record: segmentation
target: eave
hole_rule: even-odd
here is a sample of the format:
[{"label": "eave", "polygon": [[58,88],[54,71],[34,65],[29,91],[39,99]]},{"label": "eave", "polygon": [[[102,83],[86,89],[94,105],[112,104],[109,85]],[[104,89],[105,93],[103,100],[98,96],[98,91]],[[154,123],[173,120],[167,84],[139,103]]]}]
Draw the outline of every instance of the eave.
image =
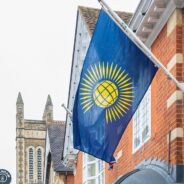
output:
[{"label": "eave", "polygon": [[167,22],[169,18],[176,8],[183,8],[184,6],[184,0],[141,0],[135,13],[129,24],[130,27],[141,40],[149,47],[151,47],[151,46],[161,31],[164,26]]}]

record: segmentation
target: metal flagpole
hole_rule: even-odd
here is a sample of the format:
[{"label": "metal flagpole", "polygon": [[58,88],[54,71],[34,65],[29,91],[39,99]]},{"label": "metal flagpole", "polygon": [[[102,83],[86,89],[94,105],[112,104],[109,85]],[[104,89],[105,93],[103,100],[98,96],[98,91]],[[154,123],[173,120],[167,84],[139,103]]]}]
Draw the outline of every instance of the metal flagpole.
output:
[{"label": "metal flagpole", "polygon": [[65,104],[60,105],[65,109],[70,118],[72,118],[72,113],[65,105]]},{"label": "metal flagpole", "polygon": [[177,87],[183,92],[184,92],[184,84],[178,81],[167,69],[156,57],[145,45],[126,24],[118,15],[118,14],[111,9],[104,0],[98,0],[101,5],[103,9],[114,21],[127,36],[143,51],[152,61],[157,67],[161,68],[168,77],[172,80],[173,80]]}]

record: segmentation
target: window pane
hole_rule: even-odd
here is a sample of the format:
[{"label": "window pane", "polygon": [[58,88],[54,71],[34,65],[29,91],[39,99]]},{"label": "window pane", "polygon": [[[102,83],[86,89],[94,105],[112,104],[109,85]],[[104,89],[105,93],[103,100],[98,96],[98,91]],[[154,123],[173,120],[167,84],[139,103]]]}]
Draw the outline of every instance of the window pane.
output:
[{"label": "window pane", "polygon": [[149,88],[147,92],[139,106],[133,118],[133,151],[134,151],[143,145],[145,141],[149,138],[150,134],[150,130],[151,126],[150,127],[151,121],[151,89]]},{"label": "window pane", "polygon": [[99,175],[98,178],[98,184],[101,184],[101,179]]},{"label": "window pane", "polygon": [[37,150],[37,177],[38,181],[41,181],[42,179],[42,152],[40,148]]},{"label": "window pane", "polygon": [[85,158],[87,159],[83,159],[83,184],[105,184],[104,181],[103,175],[104,167],[104,162],[100,160],[95,158],[92,156],[85,154],[84,153],[84,158],[87,157]]},{"label": "window pane", "polygon": [[32,180],[33,180],[33,168],[34,170],[33,165],[33,150],[31,147],[29,150],[29,179]]},{"label": "window pane", "polygon": [[143,130],[142,133],[142,140],[143,142],[148,138],[149,134],[148,135],[149,131],[148,125],[146,125]]},{"label": "window pane", "polygon": [[91,179],[93,180],[89,180],[88,183],[89,184],[96,184],[95,181],[95,179]]},{"label": "window pane", "polygon": [[104,184],[105,183],[104,178],[104,171],[101,175],[101,183],[99,184]]},{"label": "window pane", "polygon": [[93,164],[89,164],[88,167],[88,177],[95,176],[95,163]]}]

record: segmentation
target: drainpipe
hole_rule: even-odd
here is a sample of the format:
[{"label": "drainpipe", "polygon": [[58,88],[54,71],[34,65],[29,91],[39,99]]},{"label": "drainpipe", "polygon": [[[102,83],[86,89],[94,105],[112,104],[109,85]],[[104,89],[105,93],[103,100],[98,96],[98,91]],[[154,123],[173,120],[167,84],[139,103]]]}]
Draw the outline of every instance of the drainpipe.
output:
[{"label": "drainpipe", "polygon": [[171,130],[169,131],[168,140],[168,175],[172,174],[170,172],[170,168],[171,168],[170,164],[171,158],[170,160],[171,152]]},{"label": "drainpipe", "polygon": [[64,184],[67,184],[67,172],[65,172],[65,179]]}]

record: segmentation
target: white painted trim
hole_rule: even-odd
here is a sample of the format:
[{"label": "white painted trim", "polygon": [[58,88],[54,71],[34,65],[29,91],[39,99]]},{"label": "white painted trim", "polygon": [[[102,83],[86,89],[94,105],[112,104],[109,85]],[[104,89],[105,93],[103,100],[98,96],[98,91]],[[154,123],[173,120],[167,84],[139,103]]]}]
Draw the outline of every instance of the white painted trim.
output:
[{"label": "white painted trim", "polygon": [[[132,30],[135,26],[133,25],[139,24],[138,29],[137,27],[136,33],[140,38],[142,37],[144,38],[144,42],[147,47],[150,48],[153,43],[161,31],[162,29],[166,24],[169,18],[176,8],[183,8],[184,3],[183,0],[170,0],[165,2],[168,2],[167,6],[163,9],[162,8],[163,12],[161,16],[153,25],[153,27],[151,33],[147,36],[149,37],[143,37],[143,33],[142,30],[147,24],[147,20],[152,14],[154,10],[156,2],[156,0],[152,0],[151,4],[145,15],[143,16],[141,22],[135,22],[137,21],[137,17],[141,15],[141,10],[144,2],[145,1],[141,0],[129,24],[129,25]],[[148,3],[150,2],[145,2]]]},{"label": "white painted trim", "polygon": [[118,161],[123,155],[123,153],[121,149],[117,154],[115,158],[116,158],[116,162],[118,162]]},{"label": "white painted trim", "polygon": [[183,19],[182,10],[180,9],[175,9],[171,16],[169,18],[167,24],[167,36],[169,36],[173,31],[176,27],[178,25],[182,25],[183,20],[181,19]]},{"label": "white painted trim", "polygon": [[178,53],[174,54],[174,55],[171,59],[167,65],[167,68],[170,72],[174,66],[178,63],[183,63],[183,54],[181,53]]},{"label": "white painted trim", "polygon": [[175,90],[177,91],[174,91],[172,95],[168,98],[167,103],[167,108],[171,107],[173,103],[174,103],[178,100],[182,100],[183,98],[183,92],[179,90]]},{"label": "white painted trim", "polygon": [[[180,127],[178,127],[176,128],[171,131],[170,140],[171,142],[175,140],[177,138],[183,138],[184,136],[184,129]],[[169,143],[169,133],[167,136],[167,143]]]},{"label": "white painted trim", "polygon": [[168,3],[167,7],[163,13],[161,17],[154,27],[151,33],[147,39],[145,43],[145,45],[149,46],[147,47],[151,47],[151,46],[163,28],[166,24],[169,18],[176,8],[176,7],[173,1],[171,0],[169,0],[169,5]]}]

